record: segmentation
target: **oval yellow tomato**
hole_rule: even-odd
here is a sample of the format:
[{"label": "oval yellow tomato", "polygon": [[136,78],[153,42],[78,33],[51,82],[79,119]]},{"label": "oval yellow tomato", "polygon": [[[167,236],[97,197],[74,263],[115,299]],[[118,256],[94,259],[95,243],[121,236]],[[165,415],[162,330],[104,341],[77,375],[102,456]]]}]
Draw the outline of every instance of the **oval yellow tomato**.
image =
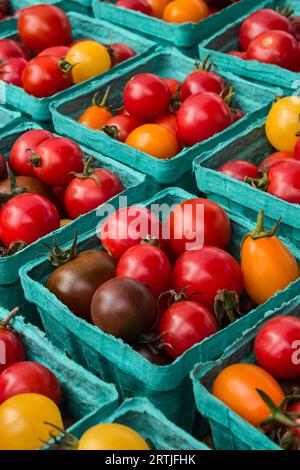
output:
[{"label": "oval yellow tomato", "polygon": [[295,134],[300,131],[300,122],[299,118],[300,112],[300,97],[294,96],[289,96],[278,100],[272,107],[267,117],[265,128],[267,138],[274,148],[280,151],[285,151],[294,152],[296,142],[298,138]]},{"label": "oval yellow tomato", "polygon": [[79,441],[78,446],[78,450],[150,450],[150,448],[144,439],[134,430],[126,426],[116,423],[106,423],[94,426],[85,432]]},{"label": "oval yellow tomato", "polygon": [[110,55],[106,47],[95,41],[88,40],[84,41],[81,41],[70,48],[68,53],[65,58],[66,63],[73,65],[72,72],[73,80],[75,84],[79,83],[101,74],[109,70],[112,64]]}]

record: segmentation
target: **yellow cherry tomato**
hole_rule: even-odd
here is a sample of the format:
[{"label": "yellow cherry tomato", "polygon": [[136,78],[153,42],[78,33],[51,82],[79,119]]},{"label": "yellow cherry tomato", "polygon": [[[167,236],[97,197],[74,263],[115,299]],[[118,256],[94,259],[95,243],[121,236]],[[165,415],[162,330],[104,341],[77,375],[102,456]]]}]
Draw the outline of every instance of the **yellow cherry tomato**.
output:
[{"label": "yellow cherry tomato", "polygon": [[266,232],[263,225],[263,211],[260,211],[257,224],[256,230],[251,233],[244,239],[241,250],[241,266],[245,288],[248,294],[255,303],[259,305],[265,302],[279,291],[285,289],[288,285],[299,277],[299,270],[297,262],[292,254],[287,248],[275,235],[275,229],[269,232]]},{"label": "yellow cherry tomato", "polygon": [[61,414],[58,408],[54,402],[43,395],[31,393],[26,393],[13,396],[0,405],[0,450],[36,450],[46,446],[42,441],[49,442],[49,431],[56,435],[60,435],[61,432],[44,423],[47,422],[62,429],[63,425]]},{"label": "yellow cherry tomato", "polygon": [[73,66],[72,71],[73,80],[75,84],[79,83],[101,74],[109,70],[112,64],[110,55],[106,47],[96,41],[86,40],[78,43],[71,47],[65,58],[65,61]]},{"label": "yellow cherry tomato", "polygon": [[204,1],[205,0],[172,0],[166,7],[163,13],[163,18],[166,22],[177,23],[179,24],[189,22],[197,23],[209,16],[210,12],[208,7]]},{"label": "yellow cherry tomato", "polygon": [[137,128],[129,134],[126,140],[126,144],[134,148],[159,159],[169,159],[175,156],[178,151],[178,145],[176,137],[174,133],[168,129],[158,124],[146,124]]},{"label": "yellow cherry tomato", "polygon": [[60,222],[60,227],[62,227],[70,223],[71,222],[73,221],[70,219],[61,219]]},{"label": "yellow cherry tomato", "polygon": [[171,0],[146,0],[152,9],[152,14],[154,17],[162,19],[163,17],[163,13],[167,5],[170,1]]},{"label": "yellow cherry tomato", "polygon": [[269,113],[266,121],[265,130],[267,138],[273,147],[279,151],[285,151],[294,152],[296,142],[298,138],[295,134],[300,131],[300,122],[299,118],[300,112],[300,97],[294,96],[289,96],[278,100],[272,107]]},{"label": "yellow cherry tomato", "polygon": [[94,426],[84,433],[78,444],[78,450],[150,450],[150,448],[144,439],[135,431],[127,426],[116,423],[107,423]]}]

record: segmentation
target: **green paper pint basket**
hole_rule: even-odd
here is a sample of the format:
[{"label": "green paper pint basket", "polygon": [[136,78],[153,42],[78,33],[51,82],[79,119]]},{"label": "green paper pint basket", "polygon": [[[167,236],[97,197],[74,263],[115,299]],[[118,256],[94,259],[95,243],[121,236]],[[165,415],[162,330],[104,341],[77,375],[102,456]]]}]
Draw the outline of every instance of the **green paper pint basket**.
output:
[{"label": "green paper pint basket", "polygon": [[253,353],[253,346],[255,337],[262,326],[266,321],[281,315],[292,315],[300,318],[300,297],[298,294],[294,299],[284,305],[281,312],[271,311],[266,312],[259,323],[246,331],[242,336],[225,351],[223,356],[219,360],[205,364],[197,364],[191,375],[197,407],[202,416],[208,419],[212,432],[215,445],[218,450],[280,450],[280,447],[257,429],[244,420],[218,399],[211,394],[211,390],[213,382],[218,374],[226,367],[235,363],[255,363],[255,359]]},{"label": "green paper pint basket", "polygon": [[67,12],[72,11],[92,16],[91,4],[91,0],[44,0],[40,1],[36,0],[10,0],[10,5],[12,10],[15,11],[24,8],[29,7],[33,5],[42,3],[45,4],[49,4],[54,5],[58,7]]},{"label": "green paper pint basket", "polygon": [[[132,47],[137,53],[136,57],[131,58],[127,61],[117,65],[101,76],[101,78],[109,76],[118,76],[122,69],[132,65],[142,57],[146,55],[155,48],[155,44],[143,38],[143,39],[116,26],[103,21],[93,19],[82,15],[72,12],[68,14],[72,25],[74,38],[86,37],[87,35],[91,38],[103,43],[122,42]],[[27,93],[20,87],[0,81],[0,102],[11,106],[22,112],[31,116],[38,121],[46,121],[51,119],[51,115],[49,107],[52,102],[67,96],[71,96],[80,89],[85,90],[88,85],[93,83],[96,78],[93,78],[46,98],[37,98]],[[0,38],[7,38],[18,39],[16,22],[12,27],[6,26],[4,31],[0,29]]]},{"label": "green paper pint basket", "polygon": [[[249,12],[236,20],[228,24],[209,38],[200,43],[199,48],[199,54],[202,58],[210,54],[214,62],[223,70],[230,71],[246,78],[252,82],[259,82],[280,87],[287,93],[295,92],[299,91],[300,81],[300,74],[271,64],[265,64],[252,60],[244,60],[227,54],[229,51],[239,51],[239,30],[242,22],[251,13]],[[290,7],[294,9],[295,15],[300,15],[300,2],[297,0],[267,0],[257,4],[251,12],[265,8]]]},{"label": "green paper pint basket", "polygon": [[[22,307],[22,311],[27,320],[36,323],[38,319],[33,313],[34,309],[25,301],[23,291],[20,282],[18,272],[21,266],[45,253],[45,248],[44,243],[50,244],[54,236],[61,243],[66,243],[74,238],[75,229],[80,234],[87,232],[97,225],[99,219],[97,213],[97,209],[81,216],[65,226],[47,235],[26,247],[22,250],[10,256],[0,258],[0,302],[3,307],[12,309],[16,304]],[[148,187],[145,176],[122,165],[89,149],[82,147],[86,156],[94,156],[95,160],[97,166],[102,166],[116,173],[122,181],[125,189],[120,195],[128,197],[128,204],[131,204],[138,197],[147,197],[153,193],[148,193]],[[28,130],[42,128],[34,123],[22,123],[13,129],[0,134],[0,150],[4,155],[8,157],[10,149],[17,138]],[[117,207],[119,197],[117,196],[107,201]]]},{"label": "green paper pint basket", "polygon": [[258,207],[265,209],[266,219],[269,225],[274,225],[282,216],[282,222],[279,227],[278,233],[289,240],[297,247],[300,242],[300,206],[280,199],[274,196],[221,173],[217,169],[226,162],[233,160],[244,160],[257,165],[261,163],[263,159],[275,151],[266,138],[264,129],[265,119],[260,119],[228,141],[221,144],[215,149],[194,160],[193,166],[197,182],[198,189],[216,202],[233,211],[243,215],[249,219],[256,220]]},{"label": "green paper pint basket", "polygon": [[88,128],[79,123],[77,119],[83,111],[90,103],[95,92],[99,90],[104,93],[107,86],[111,86],[109,102],[115,110],[122,105],[122,97],[124,88],[128,80],[137,74],[147,72],[157,74],[163,77],[173,77],[182,81],[194,68],[194,61],[177,52],[170,49],[161,49],[152,53],[128,69],[122,71],[118,77],[110,79],[99,79],[87,85],[84,90],[80,89],[71,96],[52,104],[51,108],[54,126],[58,133],[70,136],[76,135],[77,140],[84,144],[89,146],[148,175],[161,185],[181,185],[180,180],[183,175],[191,171],[193,159],[200,154],[213,148],[219,143],[234,136],[240,130],[246,127],[257,117],[264,116],[267,108],[274,99],[275,94],[282,94],[281,89],[269,89],[246,81],[232,74],[218,70],[228,83],[232,84],[236,91],[236,103],[248,113],[245,117],[222,132],[192,147],[186,147],[174,158],[166,160],[160,160],[109,137],[103,133]]},{"label": "green paper pint basket", "polygon": [[[188,350],[171,364],[166,366],[158,366],[151,363],[122,341],[77,317],[51,293],[43,286],[53,269],[46,257],[42,259],[30,262],[19,271],[26,298],[37,305],[46,333],[56,346],[65,351],[77,362],[106,381],[115,383],[122,399],[134,396],[142,396],[147,398],[171,420],[188,431],[192,429],[195,416],[195,409],[191,383],[189,375],[196,363],[218,358],[230,344],[246,330],[256,324],[268,310],[280,312],[283,304],[297,295],[300,287],[300,279],[239,320]],[[228,214],[232,223],[233,235],[229,250],[238,260],[242,238],[253,228],[253,223],[230,212]],[[135,203],[149,208],[154,204],[163,205],[170,207],[194,196],[178,188],[170,188],[159,193],[151,199],[143,203]],[[79,251],[100,248],[99,239],[91,234],[85,234],[79,241]],[[287,244],[296,257],[300,260],[300,251]]]}]

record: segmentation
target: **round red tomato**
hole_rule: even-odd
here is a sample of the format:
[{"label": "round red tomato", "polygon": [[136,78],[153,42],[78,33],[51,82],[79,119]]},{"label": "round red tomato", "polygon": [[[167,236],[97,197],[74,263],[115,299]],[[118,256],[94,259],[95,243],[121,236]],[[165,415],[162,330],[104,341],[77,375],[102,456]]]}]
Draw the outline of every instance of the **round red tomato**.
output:
[{"label": "round red tomato", "polygon": [[24,242],[28,244],[32,243],[47,234],[59,228],[60,224],[60,217],[56,208],[52,202],[44,197],[36,194],[31,194],[27,193],[16,196],[4,205],[0,212],[0,228],[2,241],[7,248],[14,242]]},{"label": "round red tomato", "polygon": [[247,50],[247,55],[250,60],[255,60],[264,63],[276,65],[293,71],[298,71],[300,64],[300,54],[297,41],[292,35],[284,31],[269,31],[261,34],[251,42]]},{"label": "round red tomato", "polygon": [[0,60],[9,59],[13,57],[20,57],[26,60],[30,60],[30,55],[26,48],[20,43],[11,39],[0,39]]},{"label": "round red tomato", "polygon": [[25,67],[27,63],[28,63],[26,59],[19,57],[13,57],[3,61],[0,66],[0,79],[8,83],[21,87],[22,85],[22,74]]},{"label": "round red tomato", "polygon": [[296,160],[287,160],[272,166],[267,173],[268,179],[267,188],[267,192],[279,198],[291,203],[300,204],[300,161]]},{"label": "round red tomato", "polygon": [[19,361],[25,361],[25,350],[22,342],[18,334],[6,327],[0,325],[0,343],[1,347],[0,348],[2,360],[0,362],[0,374],[8,367],[13,364]]},{"label": "round red tomato", "polygon": [[197,94],[205,91],[209,92],[213,92],[219,95],[225,87],[226,84],[222,77],[216,73],[212,71],[199,68],[193,72],[187,76],[182,85],[181,90],[181,97],[184,102],[189,96]]},{"label": "round red tomato", "polygon": [[258,178],[258,169],[255,165],[250,163],[243,160],[233,160],[226,163],[219,167],[218,171],[237,180],[244,181],[246,177],[254,178],[254,179]]},{"label": "round red tomato", "polygon": [[196,199],[187,200],[179,204],[173,209],[166,224],[170,231],[170,238],[168,243],[173,253],[179,255],[188,249],[195,250],[200,248],[204,245],[216,246],[225,249],[229,243],[231,234],[231,227],[229,218],[223,208],[211,200],[202,198],[194,198]]},{"label": "round red tomato", "polygon": [[136,51],[126,44],[120,43],[112,43],[108,45],[108,49],[110,53],[112,60],[112,66],[114,66],[123,62],[135,56],[136,56]]},{"label": "round red tomato", "polygon": [[70,44],[72,39],[72,27],[67,15],[66,15],[64,11],[54,5],[42,4],[37,4],[20,10],[18,22],[18,33],[23,43],[36,54],[47,48],[55,46],[65,46]]},{"label": "round red tomato", "polygon": [[54,47],[50,47],[42,51],[37,55],[40,56],[52,56],[56,57],[60,59],[65,57],[67,54],[70,48],[66,46],[52,46]]},{"label": "round red tomato", "polygon": [[275,377],[283,379],[300,377],[300,319],[296,317],[283,315],[267,321],[258,333],[255,340],[254,349],[256,359],[259,365]]},{"label": "round red tomato", "polygon": [[64,202],[69,216],[74,219],[96,208],[124,190],[123,185],[117,175],[110,171],[105,169],[100,168],[98,169],[91,169],[85,170],[83,174],[77,176],[70,182],[65,191]]},{"label": "round red tomato", "polygon": [[193,301],[197,302],[204,305],[213,311],[215,298],[219,290],[235,291],[239,297],[243,290],[243,278],[240,266],[237,262],[231,255],[219,248],[215,247],[205,246],[201,250],[187,251],[180,255],[174,266],[172,278],[172,287],[176,292],[180,292],[187,287],[186,293],[187,297],[191,294],[196,292],[197,294],[193,295]]},{"label": "round red tomato", "polygon": [[53,134],[49,131],[41,129],[35,129],[25,132],[24,134],[17,138],[10,152],[9,163],[10,167],[16,174],[24,176],[34,176],[34,170],[32,166],[29,162],[29,156],[26,150],[29,149],[35,151],[40,144],[48,139],[53,138]]},{"label": "round red tomato", "polygon": [[271,9],[261,9],[256,11],[247,17],[243,22],[240,29],[240,44],[242,49],[246,51],[252,40],[261,34],[273,30],[279,30],[291,33],[293,29],[290,20],[285,16]]},{"label": "round red tomato", "polygon": [[53,56],[38,56],[31,60],[26,66],[23,71],[22,80],[23,87],[26,92],[38,98],[47,97],[51,96],[69,87],[73,84],[71,72],[64,71],[60,66],[60,59]]},{"label": "round red tomato", "polygon": [[118,263],[116,273],[116,277],[126,277],[134,279],[143,283],[150,289],[154,297],[158,298],[160,294],[167,291],[170,287],[171,281],[171,268],[170,263],[165,253],[160,248],[149,243],[145,243],[129,248],[121,257]]},{"label": "round red tomato", "polygon": [[269,169],[274,165],[286,160],[294,160],[295,158],[295,154],[291,152],[285,151],[279,151],[281,152],[277,152],[273,153],[264,159],[261,163],[258,168],[258,170],[267,170]]},{"label": "round red tomato", "polygon": [[233,123],[232,113],[230,109],[220,96],[214,93],[208,92],[203,92],[189,97],[181,106],[177,114],[177,129],[180,140],[187,146],[191,146],[203,141],[222,131]]},{"label": "round red tomato", "polygon": [[164,80],[156,75],[148,73],[142,73],[130,79],[125,88],[124,93],[124,104],[125,108],[129,113],[142,121],[153,121],[163,115],[167,114],[169,111],[169,106],[172,95],[168,86]]},{"label": "round red tomato", "polygon": [[102,128],[103,131],[109,136],[113,138],[122,142],[125,142],[130,133],[135,129],[141,125],[141,122],[133,116],[124,114],[120,114],[110,118]]},{"label": "round red tomato", "polygon": [[55,376],[50,370],[43,365],[36,362],[27,361],[25,362],[18,362],[6,368],[0,375],[0,404],[9,398],[24,393],[37,393],[48,397],[58,405],[60,405],[61,399],[61,390],[60,385]]},{"label": "round red tomato", "polygon": [[140,242],[148,237],[161,241],[162,231],[162,226],[157,216],[155,215],[149,210],[142,207],[132,206],[130,207],[126,207],[111,214],[106,220],[101,230],[101,241],[106,251],[116,260],[120,259],[124,252],[131,247],[140,244]]},{"label": "round red tomato", "polygon": [[51,186],[62,186],[68,183],[72,177],[72,173],[81,173],[83,170],[83,153],[79,145],[70,139],[63,137],[55,137],[42,142],[33,152],[30,147],[28,153],[29,153],[30,161],[34,169],[35,176]]},{"label": "round red tomato", "polygon": [[152,14],[152,10],[150,6],[147,2],[146,0],[119,0],[116,2],[116,6],[137,11],[145,14],[150,15]]},{"label": "round red tomato", "polygon": [[197,303],[193,301],[180,301],[170,306],[163,314],[159,322],[158,329],[166,353],[174,359],[178,357],[193,346],[218,331],[218,326],[215,317],[211,311],[203,305]]}]

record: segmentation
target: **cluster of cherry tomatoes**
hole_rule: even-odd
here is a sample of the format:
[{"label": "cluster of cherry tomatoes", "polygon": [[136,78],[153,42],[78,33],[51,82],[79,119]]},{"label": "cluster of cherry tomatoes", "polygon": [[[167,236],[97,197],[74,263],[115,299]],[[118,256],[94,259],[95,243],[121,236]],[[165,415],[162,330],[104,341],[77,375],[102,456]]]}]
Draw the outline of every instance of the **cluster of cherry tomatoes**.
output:
[{"label": "cluster of cherry tomatoes", "polygon": [[300,16],[292,16],[292,11],[286,9],[283,13],[270,9],[261,9],[253,13],[243,21],[240,29],[239,38],[240,46],[242,52],[238,51],[229,52],[229,54],[239,57],[244,60],[255,60],[264,63],[276,65],[295,72],[300,72]]},{"label": "cluster of cherry tomatoes", "polygon": [[0,239],[5,247],[4,256],[13,253],[17,245],[19,249],[29,244],[78,217],[94,209],[123,190],[123,185],[118,176],[111,171],[104,168],[95,168],[92,158],[85,159],[82,149],[73,141],[67,138],[54,136],[51,132],[41,129],[35,129],[26,132],[17,139],[11,149],[8,162],[4,156],[0,154],[0,198],[1,202],[0,219]]},{"label": "cluster of cherry tomatoes", "polygon": [[281,316],[270,320],[259,330],[254,343],[254,353],[257,364],[239,363],[228,366],[219,373],[214,382],[212,389],[213,394],[249,423],[262,430],[271,438],[285,448],[289,449],[300,450],[300,363],[299,359],[300,353],[299,343],[300,333],[300,319],[292,316]]},{"label": "cluster of cherry tomatoes", "polygon": [[[185,201],[177,205],[171,212],[169,218],[164,224],[149,209],[138,207],[127,207],[119,210],[109,216],[104,223],[100,235],[102,244],[106,251],[93,249],[76,254],[76,240],[69,252],[62,252],[56,245],[48,258],[56,268],[50,275],[45,286],[76,315],[97,326],[105,332],[122,339],[151,361],[160,365],[167,364],[190,348],[258,305],[263,303],[299,277],[297,261],[275,234],[277,226],[268,233],[263,226],[263,211],[259,213],[257,227],[244,240],[241,247],[241,264],[237,262],[226,250],[231,239],[231,223],[225,211],[213,201],[199,198]],[[199,209],[204,210],[204,221],[199,215]],[[274,276],[274,264],[278,269]],[[137,233],[137,223],[141,230]],[[263,281],[268,278],[268,285]]]},{"label": "cluster of cherry tomatoes", "polygon": [[51,96],[65,89],[106,72],[114,66],[136,55],[135,51],[127,45],[122,43],[113,43],[104,45],[94,40],[83,38],[72,42],[72,27],[67,15],[60,9],[53,5],[36,5],[19,11],[18,22],[18,33],[21,42],[10,39],[0,39],[0,57],[1,61],[0,74],[0,79],[23,88],[27,93],[39,98]]},{"label": "cluster of cherry tomatoes", "polygon": [[102,99],[97,101],[97,94],[94,98],[92,105],[85,109],[78,119],[80,123],[90,128],[104,132],[109,136],[158,159],[169,159],[174,157],[182,150],[183,146],[192,146],[207,139],[220,132],[244,116],[244,112],[233,105],[232,100],[234,94],[233,89],[219,74],[211,70],[212,66],[207,57],[201,64],[197,63],[194,71],[188,75],[182,83],[173,78],[164,78],[151,73],[142,73],[134,76],[126,84],[123,95],[124,106],[115,116],[107,104],[109,88]]},{"label": "cluster of cherry tomatoes", "polygon": [[265,129],[266,135],[269,141],[277,151],[264,158],[259,166],[243,160],[236,160],[227,162],[220,167],[219,171],[226,175],[245,182],[262,191],[264,191],[290,203],[300,204],[300,187],[299,183],[300,175],[300,138],[298,137],[300,132],[299,118],[300,106],[300,101],[299,97],[294,96],[280,99],[273,105],[267,117]]},{"label": "cluster of cherry tomatoes", "polygon": [[220,10],[239,0],[117,0],[116,6],[125,8],[140,12],[144,14],[158,18],[170,23],[175,23],[180,24],[190,22],[197,23]]}]

